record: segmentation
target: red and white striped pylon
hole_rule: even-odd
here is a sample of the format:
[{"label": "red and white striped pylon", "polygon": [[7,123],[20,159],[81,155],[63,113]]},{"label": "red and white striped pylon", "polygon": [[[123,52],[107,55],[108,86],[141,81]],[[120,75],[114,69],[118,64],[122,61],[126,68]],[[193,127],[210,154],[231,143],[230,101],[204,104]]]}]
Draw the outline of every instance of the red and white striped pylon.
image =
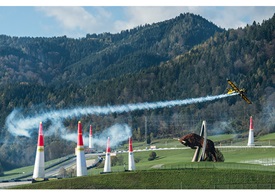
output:
[{"label": "red and white striped pylon", "polygon": [[249,129],[248,144],[246,145],[251,146],[255,146],[254,141],[254,135],[253,120],[251,115],[250,118],[250,122]]},{"label": "red and white striped pylon", "polygon": [[93,147],[92,138],[92,125],[90,125],[89,138],[89,148],[91,149]]},{"label": "red and white striped pylon", "polygon": [[111,162],[110,151],[111,153],[110,144],[110,138],[108,137],[107,141],[106,154],[105,158],[104,171],[102,172],[111,172]]},{"label": "red and white striped pylon", "polygon": [[135,164],[133,150],[132,141],[132,137],[129,137],[129,147],[128,162],[128,170],[133,171],[131,170],[135,170]]},{"label": "red and white striped pylon", "polygon": [[77,172],[77,176],[83,176],[87,175],[87,171],[86,160],[84,151],[84,147],[82,133],[82,125],[80,121],[78,123],[78,137],[76,151],[76,158]]},{"label": "red and white striped pylon", "polygon": [[44,178],[45,176],[44,156],[44,142],[43,131],[43,127],[42,122],[40,122],[38,138],[37,147],[35,162],[33,174],[33,178],[35,179],[40,178]]}]

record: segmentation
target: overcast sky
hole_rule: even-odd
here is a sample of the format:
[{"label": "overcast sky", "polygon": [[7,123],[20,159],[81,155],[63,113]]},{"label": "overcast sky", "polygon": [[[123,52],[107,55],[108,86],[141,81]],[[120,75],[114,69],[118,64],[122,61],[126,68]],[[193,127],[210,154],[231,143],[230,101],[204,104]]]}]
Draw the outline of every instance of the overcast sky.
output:
[{"label": "overcast sky", "polygon": [[[202,6],[203,4],[190,4],[190,6],[182,6],[182,4],[174,4],[168,5],[165,3],[153,4],[149,7],[147,3],[142,4],[135,2],[131,5],[121,3],[115,4],[85,4],[85,0],[79,0],[76,2],[83,2],[79,4],[72,3],[70,4],[57,4],[53,2],[49,4],[36,4],[31,1],[23,6],[20,4],[6,4],[0,4],[0,34],[12,36],[46,37],[61,36],[66,35],[67,37],[78,38],[84,37],[88,34],[108,32],[115,33],[141,25],[148,24],[174,18],[180,14],[188,12],[200,15],[220,27],[225,29],[243,27],[251,24],[255,21],[260,23],[264,20],[271,18],[275,12],[275,6],[271,5],[265,6],[252,6],[235,4],[227,6],[220,6],[219,4],[212,6]],[[99,2],[105,2],[103,0]],[[172,2],[175,0],[169,0]]]}]

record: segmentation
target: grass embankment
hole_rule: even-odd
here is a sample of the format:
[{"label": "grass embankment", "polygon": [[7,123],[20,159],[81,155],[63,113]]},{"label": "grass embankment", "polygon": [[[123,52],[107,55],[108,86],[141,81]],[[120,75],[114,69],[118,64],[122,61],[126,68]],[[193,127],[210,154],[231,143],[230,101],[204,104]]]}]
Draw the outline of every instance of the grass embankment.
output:
[{"label": "grass embankment", "polygon": [[[132,172],[124,172],[124,163],[127,169],[128,159],[128,153],[117,153],[117,156],[123,156],[123,164],[119,165],[112,166],[112,173],[104,174],[100,174],[104,168],[94,168],[87,171],[89,176],[69,178],[23,185],[13,189],[182,189],[266,189],[275,188],[275,148],[255,148],[251,147],[241,148],[222,148],[218,149],[224,154],[225,162],[216,163],[210,162],[191,163],[191,161],[195,151],[186,147],[173,140],[154,140],[154,144],[159,148],[164,147],[171,148],[175,147],[179,149],[163,150],[154,150],[157,154],[157,159],[152,161],[148,161],[149,154],[153,151],[150,150],[134,152],[134,157],[136,161],[136,171]],[[135,143],[134,150],[143,149],[145,143]],[[220,136],[214,141],[224,140],[225,136]],[[262,139],[264,140],[274,140],[270,136]],[[226,135],[230,139],[233,137]],[[127,148],[126,145],[121,148]],[[270,166],[262,166],[267,164]]]},{"label": "grass embankment", "polygon": [[[225,157],[225,162],[208,162],[192,163],[191,161],[194,150],[188,149],[166,150],[156,151],[158,158],[152,161],[148,161],[150,151],[142,152],[135,152],[134,157],[140,160],[136,164],[136,171],[132,172],[125,172],[123,165],[112,167],[112,173],[100,174],[103,170],[102,168],[94,168],[88,171],[89,176],[82,177],[78,177],[49,181],[41,182],[14,187],[12,189],[275,189],[275,166],[263,166],[258,164],[254,164],[241,162],[247,160],[267,159],[271,158],[275,160],[275,148],[269,148],[261,149],[259,148],[249,148],[245,149],[221,149]],[[127,154],[117,154],[123,156],[124,162],[128,160]]]},{"label": "grass embankment", "polygon": [[191,169],[153,170],[115,173],[111,173],[99,175],[87,176],[43,182],[36,183],[13,187],[13,189],[275,189],[275,173],[272,172],[241,170],[219,169],[211,168],[213,169]]}]

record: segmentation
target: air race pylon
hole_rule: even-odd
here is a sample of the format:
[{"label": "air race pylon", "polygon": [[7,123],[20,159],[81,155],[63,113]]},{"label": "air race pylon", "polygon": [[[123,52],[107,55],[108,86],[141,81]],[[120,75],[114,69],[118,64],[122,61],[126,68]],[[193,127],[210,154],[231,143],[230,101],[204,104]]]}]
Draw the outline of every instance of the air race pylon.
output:
[{"label": "air race pylon", "polygon": [[107,142],[106,155],[105,159],[104,170],[103,172],[111,172],[111,164],[110,151],[111,153],[110,144],[110,139],[108,136]]},{"label": "air race pylon", "polygon": [[129,137],[129,147],[128,162],[128,170],[133,171],[131,170],[135,170],[135,164],[133,150],[132,141],[132,137]]},{"label": "air race pylon", "polygon": [[43,129],[42,122],[40,122],[38,138],[37,148],[35,162],[33,174],[33,179],[39,178],[43,178],[44,180],[45,174],[44,157],[44,144]]},{"label": "air race pylon", "polygon": [[90,125],[89,138],[89,148],[91,149],[93,147],[92,140],[92,125]]},{"label": "air race pylon", "polygon": [[255,146],[254,141],[254,136],[253,121],[252,116],[250,116],[250,124],[249,129],[248,144],[246,145],[251,146]]},{"label": "air race pylon", "polygon": [[78,136],[76,152],[76,156],[77,176],[83,176],[87,175],[87,169],[85,156],[84,151],[83,139],[82,134],[82,125],[80,121],[78,123]]}]

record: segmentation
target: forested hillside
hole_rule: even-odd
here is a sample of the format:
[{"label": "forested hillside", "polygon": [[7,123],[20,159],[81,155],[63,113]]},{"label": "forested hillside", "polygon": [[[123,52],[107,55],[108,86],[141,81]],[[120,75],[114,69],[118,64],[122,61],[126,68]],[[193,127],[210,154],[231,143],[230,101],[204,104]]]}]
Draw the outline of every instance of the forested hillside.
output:
[{"label": "forested hillside", "polygon": [[[25,112],[43,109],[59,109],[80,106],[103,105],[112,105],[132,103],[162,101],[200,97],[225,93],[228,86],[226,79],[229,78],[239,86],[248,89],[247,95],[253,104],[249,105],[238,96],[231,97],[217,101],[167,108],[101,116],[89,116],[81,118],[86,133],[89,125],[93,124],[95,133],[116,123],[127,123],[133,128],[133,140],[145,140],[145,131],[150,139],[160,138],[164,137],[169,138],[177,137],[191,131],[199,131],[203,119],[209,123],[209,134],[222,133],[236,133],[242,136],[247,136],[249,115],[253,115],[255,122],[255,134],[262,134],[275,131],[274,123],[272,119],[274,115],[275,81],[275,64],[274,60],[275,52],[275,16],[260,24],[249,24],[244,28],[223,30],[199,16],[191,14],[182,14],[176,18],[155,24],[142,26],[116,34],[88,34],[84,39],[71,39],[64,37],[42,38],[30,38],[10,37],[3,34],[0,38],[0,67],[1,71],[0,88],[1,92],[0,103],[1,136],[0,145],[1,163],[6,169],[15,166],[33,164],[37,134],[33,134],[32,138],[17,137],[17,142],[4,126],[6,118],[14,108],[22,108]],[[74,151],[75,143],[62,140],[59,135],[45,138],[47,160],[70,154]],[[69,131],[75,131],[78,118],[74,118],[63,121]]]},{"label": "forested hillside", "polygon": [[83,79],[89,79],[89,81],[96,81],[106,79],[110,79],[128,73],[136,72],[144,68],[158,65],[160,63],[187,51],[195,45],[201,43],[217,32],[221,32],[222,30],[210,22],[199,16],[191,14],[183,14],[173,19],[149,25],[141,26],[115,34],[106,33],[100,34],[87,34],[86,38],[76,39],[70,39],[65,36],[61,37],[46,38],[40,37],[33,38],[29,37],[12,37],[4,35],[0,36],[0,84],[26,82],[37,83],[44,85],[55,84],[61,82],[71,83],[78,82]]}]

